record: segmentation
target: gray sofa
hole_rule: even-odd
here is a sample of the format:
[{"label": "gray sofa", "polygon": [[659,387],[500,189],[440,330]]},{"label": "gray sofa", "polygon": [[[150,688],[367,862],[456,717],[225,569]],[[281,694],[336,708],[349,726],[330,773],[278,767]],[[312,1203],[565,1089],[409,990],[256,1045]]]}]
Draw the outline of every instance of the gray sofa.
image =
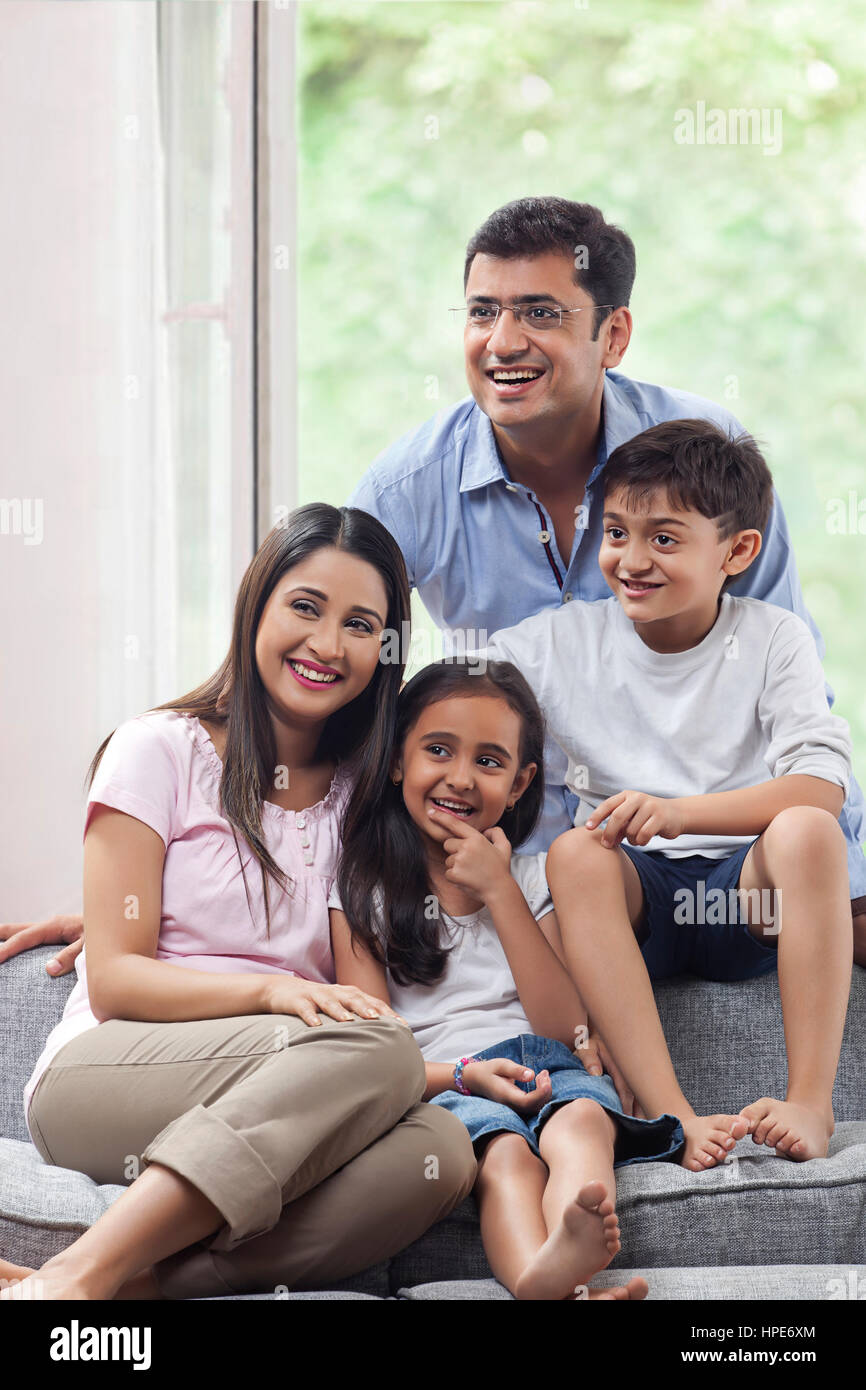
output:
[{"label": "gray sofa", "polygon": [[[609,1270],[592,1282],[599,1289],[639,1272],[648,1279],[651,1299],[840,1299],[866,1295],[866,971],[855,966],[845,1037],[834,1097],[837,1126],[828,1158],[797,1165],[744,1139],[726,1165],[697,1175],[668,1162],[637,1165],[619,1172],[617,1202],[624,1247]],[[119,1196],[121,1186],[99,1186],[80,1174],[45,1165],[28,1139],[20,1094],[46,1036],[62,1012],[72,979],[51,980],[43,970],[49,949],[28,951],[0,968],[0,1255],[17,1262],[37,1265],[72,1242]],[[772,975],[731,986],[684,978],[662,983],[656,992],[664,1027],[685,1093],[704,1112],[735,1111],[763,1094],[784,1093],[786,1068],[777,979]],[[492,1278],[483,1250],[472,1198],[390,1261],[326,1291],[289,1294],[291,1298],[509,1299],[510,1295]],[[275,1298],[279,1291],[238,1291],[227,1297]]]}]

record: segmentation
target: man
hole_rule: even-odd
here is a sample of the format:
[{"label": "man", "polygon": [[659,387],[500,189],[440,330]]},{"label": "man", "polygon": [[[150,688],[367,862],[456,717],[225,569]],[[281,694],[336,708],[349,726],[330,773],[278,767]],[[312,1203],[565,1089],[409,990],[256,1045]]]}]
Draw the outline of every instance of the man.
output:
[{"label": "man", "polygon": [[[400,543],[411,581],[437,625],[469,647],[484,645],[485,637],[549,606],[610,596],[597,561],[602,531],[601,472],[612,449],[654,424],[677,418],[707,418],[736,435],[743,428],[728,410],[692,394],[633,381],[618,371],[630,339],[633,321],[628,307],[635,274],[634,244],[595,207],[555,197],[521,199],[496,209],[468,242],[464,271],[465,365],[471,396],[399,439],[374,461],[347,501],[377,516]],[[823,641],[804,604],[784,514],[776,497],[759,557],[730,592],[763,599],[793,611],[809,624],[823,659]],[[839,821],[846,836],[856,960],[866,964],[866,860],[863,855],[864,801],[854,779]],[[571,826],[578,799],[563,787],[567,761],[551,742],[544,757],[548,786],[542,819],[523,852],[547,849],[555,836]],[[69,940],[69,919],[54,919],[35,928],[0,927],[0,935],[17,932],[26,939],[0,948],[0,960],[29,944]],[[76,943],[62,952],[64,970],[74,958]]]},{"label": "man", "polygon": [[[590,205],[550,197],[520,199],[495,211],[469,241],[465,263],[465,364],[471,396],[400,439],[375,460],[348,500],[378,517],[401,544],[410,579],[437,625],[454,635],[467,631],[466,646],[485,645],[471,634],[512,626],[531,614],[569,601],[610,597],[597,560],[602,531],[601,472],[612,449],[650,426],[675,418],[707,418],[735,435],[743,428],[726,409],[691,394],[632,381],[617,371],[632,335],[628,305],[636,270],[632,240]],[[795,612],[809,624],[823,658],[823,641],[805,606],[783,511],[776,496],[760,556],[730,592],[763,599]],[[863,857],[864,807],[861,790],[855,781],[839,820],[846,835],[856,958],[866,963],[866,864]],[[578,800],[563,785],[566,763],[559,749],[549,743],[544,761],[549,783],[542,821],[522,850],[536,853],[571,825]]]}]

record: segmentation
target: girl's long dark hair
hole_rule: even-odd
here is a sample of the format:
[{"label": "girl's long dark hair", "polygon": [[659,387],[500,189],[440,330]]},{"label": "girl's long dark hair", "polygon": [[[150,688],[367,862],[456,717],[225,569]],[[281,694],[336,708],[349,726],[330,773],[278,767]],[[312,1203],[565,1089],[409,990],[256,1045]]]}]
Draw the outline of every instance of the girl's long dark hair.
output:
[{"label": "girl's long dark hair", "polygon": [[[314,503],[295,510],[266,537],[243,576],[236,599],[230,650],[218,670],[205,682],[187,694],[155,708],[188,713],[224,726],[226,734],[220,789],[220,808],[235,833],[244,837],[261,869],[268,931],[270,924],[267,884],[269,874],[284,891],[289,889],[288,879],[270,854],[262,835],[262,802],[273,783],[276,754],[272,723],[255,655],[256,634],[264,607],[277,583],[287,571],[323,547],[333,547],[368,562],[382,577],[388,600],[386,628],[399,634],[409,631],[410,592],[402,553],[392,536],[378,520],[362,510]],[[371,800],[379,794],[383,766],[387,768],[399,690],[404,668],[401,660],[380,661],[367,688],[326,720],[316,755],[345,763],[360,796]],[[87,771],[89,787],[111,735],[102,742]]]},{"label": "girl's long dark hair", "polygon": [[[406,810],[401,787],[390,782],[391,756],[383,760],[378,784],[356,785],[344,818],[342,853],[337,878],[338,892],[352,933],[391,973],[396,982],[431,984],[443,974],[448,949],[441,940],[438,916],[426,910],[432,893],[422,834]],[[472,658],[446,658],[423,669],[409,681],[399,695],[393,753],[401,753],[408,733],[428,705],[452,697],[493,696],[503,699],[521,720],[520,767],[536,762],[537,773],[513,808],[504,812],[498,823],[515,849],[532,833],[543,803],[544,720],[531,688],[513,663],[490,660],[483,672]]]}]

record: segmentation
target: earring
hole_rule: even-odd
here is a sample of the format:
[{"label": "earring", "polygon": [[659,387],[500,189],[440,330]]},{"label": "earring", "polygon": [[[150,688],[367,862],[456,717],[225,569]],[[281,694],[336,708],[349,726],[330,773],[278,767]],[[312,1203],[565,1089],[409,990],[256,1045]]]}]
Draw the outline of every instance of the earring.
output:
[{"label": "earring", "polygon": [[398,775],[398,777],[392,777],[391,779],[392,783],[396,786],[400,784],[401,779]]}]

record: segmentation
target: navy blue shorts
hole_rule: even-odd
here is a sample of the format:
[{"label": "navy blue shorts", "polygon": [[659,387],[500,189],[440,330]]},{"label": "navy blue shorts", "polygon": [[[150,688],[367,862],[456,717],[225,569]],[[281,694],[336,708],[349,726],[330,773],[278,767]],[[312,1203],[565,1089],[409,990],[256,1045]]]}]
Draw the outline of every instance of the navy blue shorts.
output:
[{"label": "navy blue shorts", "polygon": [[[523,1117],[509,1106],[480,1096],[464,1096],[453,1090],[443,1091],[430,1101],[452,1111],[468,1130],[474,1146],[479,1150],[495,1133],[512,1132],[523,1137],[533,1152],[539,1157],[538,1137],[543,1126],[557,1108],[575,1099],[586,1098],[596,1101],[617,1123],[614,1157],[614,1167],[660,1160],[679,1161],[685,1142],[681,1124],[675,1116],[666,1114],[652,1121],[624,1115],[613,1081],[609,1075],[596,1076],[587,1072],[581,1060],[560,1041],[529,1034],[509,1038],[473,1055],[480,1061],[503,1057],[531,1069],[536,1075],[543,1070],[549,1070],[553,1097],[536,1115]],[[535,1088],[533,1083],[514,1083],[527,1093]]]},{"label": "navy blue shorts", "polygon": [[[736,891],[744,860],[752,844],[741,846],[725,859],[712,859],[697,855],[673,858],[656,851],[647,851],[624,843],[620,845],[639,873],[645,901],[645,914],[637,937],[650,978],[655,980],[686,973],[713,980],[730,981],[759,976],[775,969],[777,935],[767,934],[763,943],[754,937],[742,915]],[[761,921],[772,924],[773,896],[771,890],[761,890]]]}]

